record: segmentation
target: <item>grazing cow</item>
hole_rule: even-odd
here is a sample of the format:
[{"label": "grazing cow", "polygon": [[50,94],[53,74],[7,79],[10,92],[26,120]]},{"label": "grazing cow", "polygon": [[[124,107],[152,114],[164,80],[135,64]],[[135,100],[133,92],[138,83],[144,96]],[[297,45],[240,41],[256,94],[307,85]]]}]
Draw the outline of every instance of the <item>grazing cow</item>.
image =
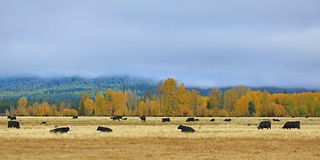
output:
[{"label": "grazing cow", "polygon": [[310,116],[305,116],[305,118],[308,118]]},{"label": "grazing cow", "polygon": [[216,120],[213,118],[209,120],[212,122],[214,122]]},{"label": "grazing cow", "polygon": [[73,116],[73,119],[78,119],[78,116]]},{"label": "grazing cow", "polygon": [[273,119],[273,121],[281,121],[278,119]]},{"label": "grazing cow", "polygon": [[104,132],[112,132],[112,129],[111,128],[98,126],[97,131]]},{"label": "grazing cow", "polygon": [[194,132],[196,131],[192,128],[187,126],[179,125],[177,129],[181,129],[181,132]]},{"label": "grazing cow", "polygon": [[292,115],[292,118],[295,118],[295,115]]},{"label": "grazing cow", "polygon": [[170,118],[162,118],[162,122],[170,122]]},{"label": "grazing cow", "polygon": [[300,129],[300,121],[290,121],[292,122],[289,121],[287,122],[286,122],[282,128],[283,129],[287,129],[296,128]]},{"label": "grazing cow", "polygon": [[48,124],[44,121],[39,125],[43,125],[41,124],[46,125]]},{"label": "grazing cow", "polygon": [[15,121],[8,121],[8,128],[15,128],[19,129],[20,127],[20,126],[19,122]]},{"label": "grazing cow", "polygon": [[11,116],[7,116],[8,119],[11,119]]},{"label": "grazing cow", "polygon": [[69,127],[59,127],[61,128],[57,128],[50,130],[50,132],[55,133],[66,133],[72,129]]},{"label": "grazing cow", "polygon": [[10,120],[16,120],[16,116],[10,116]]},{"label": "grazing cow", "polygon": [[196,120],[193,118],[187,118],[186,122],[194,122]]},{"label": "grazing cow", "polygon": [[114,122],[116,120],[120,121],[121,118],[122,120],[122,116],[113,116],[111,118]]},{"label": "grazing cow", "polygon": [[140,118],[142,121],[146,121],[146,116],[144,115],[142,116],[140,116]]},{"label": "grazing cow", "polygon": [[230,117],[229,119],[224,119],[224,121],[229,122],[231,121]]},{"label": "grazing cow", "polygon": [[269,121],[264,121],[260,122],[260,123],[258,127],[258,129],[262,129],[266,128],[269,129],[270,128],[271,130],[271,122]]}]

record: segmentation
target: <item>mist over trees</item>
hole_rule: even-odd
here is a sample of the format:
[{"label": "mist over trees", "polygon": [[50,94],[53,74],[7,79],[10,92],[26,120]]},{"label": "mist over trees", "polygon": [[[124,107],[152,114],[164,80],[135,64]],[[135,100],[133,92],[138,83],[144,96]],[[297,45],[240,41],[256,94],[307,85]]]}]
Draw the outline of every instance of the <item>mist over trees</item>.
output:
[{"label": "mist over trees", "polygon": [[84,92],[80,95],[76,105],[62,101],[61,103],[49,103],[45,100],[41,101],[34,101],[30,102],[27,97],[22,97],[15,103],[18,105],[6,108],[4,113],[7,115],[32,116],[73,116],[77,115],[84,116],[110,116],[114,115],[125,116],[139,116],[143,115],[152,116],[196,116],[200,117],[205,116],[251,116],[274,117],[293,116],[319,116],[320,112],[320,93],[315,91],[311,92],[291,93],[285,91],[281,93],[269,93],[269,91],[252,90],[245,86],[239,86],[225,90],[221,90],[217,88],[212,88],[207,95],[201,95],[199,90],[186,88],[184,83],[178,84],[176,80],[172,78],[167,79],[159,82],[154,89],[145,91],[144,95],[140,96],[131,90],[127,90],[123,88],[117,89],[108,89],[103,92],[93,93]]}]

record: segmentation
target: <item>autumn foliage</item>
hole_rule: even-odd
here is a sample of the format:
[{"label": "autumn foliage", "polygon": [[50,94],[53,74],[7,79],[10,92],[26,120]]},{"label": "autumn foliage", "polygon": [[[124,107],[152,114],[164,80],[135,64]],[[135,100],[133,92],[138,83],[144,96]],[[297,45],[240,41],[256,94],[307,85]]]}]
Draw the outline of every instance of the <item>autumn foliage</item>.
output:
[{"label": "autumn foliage", "polygon": [[139,116],[143,115],[152,116],[181,116],[185,117],[194,116],[260,116],[264,117],[283,116],[319,116],[320,112],[320,92],[307,92],[296,94],[279,93],[271,94],[267,91],[252,91],[247,87],[241,86],[224,91],[224,92],[216,88],[212,88],[211,92],[208,96],[203,96],[196,90],[187,90],[183,83],[178,86],[177,81],[172,78],[169,78],[159,84],[157,89],[153,95],[148,90],[144,97],[138,97],[131,91],[115,91],[108,88],[105,93],[101,92],[96,95],[90,95],[84,92],[77,108],[72,108],[70,104],[61,103],[58,107],[56,104],[49,104],[45,101],[40,103],[36,102],[31,105],[27,105],[28,101],[26,97],[22,97],[18,102],[17,108],[6,112],[6,114],[10,114],[30,116],[72,116],[76,115],[89,116],[110,116],[114,115],[125,116]]}]

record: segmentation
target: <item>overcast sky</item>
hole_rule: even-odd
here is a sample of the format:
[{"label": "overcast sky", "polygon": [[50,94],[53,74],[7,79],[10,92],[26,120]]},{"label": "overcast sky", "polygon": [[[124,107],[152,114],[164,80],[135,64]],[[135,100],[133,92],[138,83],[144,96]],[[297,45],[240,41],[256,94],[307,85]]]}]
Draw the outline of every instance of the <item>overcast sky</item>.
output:
[{"label": "overcast sky", "polygon": [[217,87],[244,85],[255,87],[262,86],[320,88],[320,0],[232,0],[228,1],[214,0],[90,0],[0,0],[0,76],[6,76],[28,74],[43,76],[72,76],[76,75],[93,77],[109,75],[128,75],[159,80],[171,77],[188,86]]}]

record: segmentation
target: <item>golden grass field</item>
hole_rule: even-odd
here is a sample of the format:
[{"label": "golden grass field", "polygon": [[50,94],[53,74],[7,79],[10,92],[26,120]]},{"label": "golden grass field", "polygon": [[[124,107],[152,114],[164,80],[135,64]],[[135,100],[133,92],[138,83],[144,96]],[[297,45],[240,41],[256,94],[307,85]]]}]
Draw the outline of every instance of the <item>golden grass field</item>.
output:
[{"label": "golden grass field", "polygon": [[[222,118],[215,118],[216,122],[211,122],[209,117],[200,117],[198,122],[185,122],[186,117],[172,117],[170,123],[161,123],[161,117],[147,117],[147,122],[143,122],[137,117],[130,117],[125,121],[113,121],[108,117],[79,117],[79,119],[73,119],[70,117],[16,117],[20,124],[21,129],[7,129],[7,123],[8,119],[5,117],[0,117],[0,159],[115,159],[228,159],[296,159],[320,159],[320,118],[279,118],[281,122],[272,122],[272,130],[258,130],[256,125],[262,120],[267,119],[272,120],[272,118],[232,118],[232,122],[224,122]],[[282,127],[285,121],[301,120],[301,129],[284,130]],[[61,134],[50,133],[49,130],[56,126],[69,126],[73,129],[67,133]],[[180,123],[192,127],[197,131],[194,133],[182,133],[177,128]],[[108,133],[103,133],[95,130],[99,125],[112,128],[114,132]],[[39,125],[43,120],[49,125]]]}]

